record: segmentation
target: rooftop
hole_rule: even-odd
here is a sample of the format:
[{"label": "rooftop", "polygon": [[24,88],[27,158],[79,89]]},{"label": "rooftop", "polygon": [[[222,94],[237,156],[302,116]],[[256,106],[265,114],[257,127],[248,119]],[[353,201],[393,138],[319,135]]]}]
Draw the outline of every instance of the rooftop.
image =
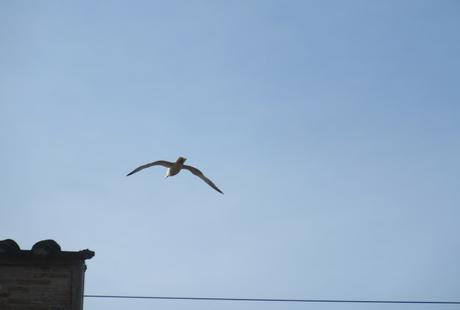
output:
[{"label": "rooftop", "polygon": [[79,251],[62,251],[60,246],[56,241],[49,239],[40,241],[34,244],[31,250],[21,250],[17,243],[13,239],[0,240],[0,260],[7,260],[13,258],[18,262],[21,261],[30,261],[32,260],[36,262],[40,261],[44,261],[48,262],[53,261],[58,262],[58,261],[62,262],[91,259],[96,254],[92,251],[87,249]]}]

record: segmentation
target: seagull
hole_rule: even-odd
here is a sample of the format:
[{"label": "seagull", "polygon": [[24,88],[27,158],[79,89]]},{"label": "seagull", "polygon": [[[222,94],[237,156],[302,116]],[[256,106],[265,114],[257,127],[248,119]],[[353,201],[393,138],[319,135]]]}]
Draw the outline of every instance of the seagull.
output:
[{"label": "seagull", "polygon": [[209,179],[198,169],[192,166],[184,165],[186,158],[182,157],[178,157],[177,162],[171,162],[163,160],[160,160],[145,164],[138,167],[131,172],[126,175],[129,176],[142,170],[150,167],[159,165],[168,168],[165,178],[176,175],[183,169],[189,170],[193,174],[200,178],[210,186],[217,191],[222,194],[224,193]]}]

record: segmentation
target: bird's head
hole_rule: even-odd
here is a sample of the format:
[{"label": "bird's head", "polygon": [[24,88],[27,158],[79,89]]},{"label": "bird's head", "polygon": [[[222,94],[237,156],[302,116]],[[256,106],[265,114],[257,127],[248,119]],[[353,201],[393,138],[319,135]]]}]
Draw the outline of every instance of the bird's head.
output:
[{"label": "bird's head", "polygon": [[177,162],[182,164],[186,162],[184,161],[188,160],[184,157],[178,157]]}]

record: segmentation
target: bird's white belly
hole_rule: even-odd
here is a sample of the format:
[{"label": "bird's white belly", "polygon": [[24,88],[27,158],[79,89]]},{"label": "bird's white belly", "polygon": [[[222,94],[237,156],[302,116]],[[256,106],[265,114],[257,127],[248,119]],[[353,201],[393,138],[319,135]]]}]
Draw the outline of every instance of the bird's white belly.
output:
[{"label": "bird's white belly", "polygon": [[167,175],[172,176],[177,175],[180,171],[182,167],[176,166],[174,166],[170,168],[169,167]]}]

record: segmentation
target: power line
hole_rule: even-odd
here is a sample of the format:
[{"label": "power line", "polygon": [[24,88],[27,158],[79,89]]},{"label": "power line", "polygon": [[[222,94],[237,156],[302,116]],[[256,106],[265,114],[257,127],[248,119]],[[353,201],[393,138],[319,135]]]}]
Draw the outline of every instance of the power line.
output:
[{"label": "power line", "polygon": [[253,302],[286,302],[309,303],[357,303],[380,304],[429,304],[460,305],[460,301],[436,301],[404,300],[365,300],[331,299],[286,299],[264,298],[239,298],[217,297],[191,297],[169,296],[139,296],[117,295],[93,295],[84,295],[85,298],[100,298],[123,299],[145,299],[168,300],[184,300],[207,301],[230,301]]}]

